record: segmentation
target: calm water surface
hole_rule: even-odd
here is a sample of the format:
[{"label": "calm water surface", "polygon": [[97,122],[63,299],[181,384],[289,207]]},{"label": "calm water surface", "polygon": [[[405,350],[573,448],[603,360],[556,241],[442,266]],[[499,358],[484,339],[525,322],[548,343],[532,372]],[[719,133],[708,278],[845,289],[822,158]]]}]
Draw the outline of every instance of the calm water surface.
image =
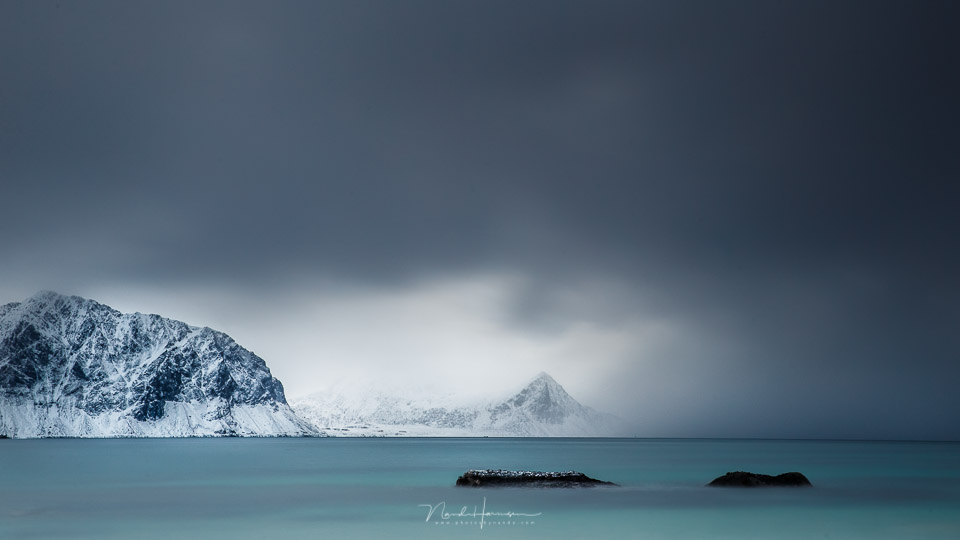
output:
[{"label": "calm water surface", "polygon": [[[761,538],[960,538],[960,443],[722,440],[606,439],[117,439],[109,440],[0,440],[0,538],[337,538]],[[456,477],[469,468],[574,469],[597,478],[618,482],[622,487],[571,490],[455,488]],[[773,474],[796,470],[808,475],[815,488],[751,490],[703,488],[711,479],[733,469]],[[460,513],[465,506],[468,514],[490,512],[485,518],[441,515]],[[533,515],[502,518],[508,512]]]}]

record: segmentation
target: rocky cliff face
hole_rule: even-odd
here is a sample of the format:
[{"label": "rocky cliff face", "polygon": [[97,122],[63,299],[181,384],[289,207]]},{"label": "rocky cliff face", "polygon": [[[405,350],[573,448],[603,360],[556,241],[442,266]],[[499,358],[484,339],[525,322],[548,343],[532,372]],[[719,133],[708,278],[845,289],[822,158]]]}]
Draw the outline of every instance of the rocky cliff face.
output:
[{"label": "rocky cliff face", "polygon": [[264,436],[313,434],[313,429],[296,417],[286,402],[281,383],[272,376],[264,361],[225,334],[154,315],[124,314],[91,300],[43,291],[23,302],[0,306],[0,433],[15,437],[211,436],[240,435]]}]

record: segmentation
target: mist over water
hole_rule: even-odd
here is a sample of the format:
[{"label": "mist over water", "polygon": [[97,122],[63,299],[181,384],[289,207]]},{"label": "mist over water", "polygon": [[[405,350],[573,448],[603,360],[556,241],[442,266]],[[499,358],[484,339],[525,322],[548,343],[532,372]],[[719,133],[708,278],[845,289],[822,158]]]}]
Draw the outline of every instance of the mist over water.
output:
[{"label": "mist over water", "polygon": [[[960,534],[960,443],[627,439],[168,439],[76,440],[0,440],[0,538],[307,538],[334,535],[361,538],[564,538],[587,537],[682,538],[953,538]],[[621,487],[584,489],[479,489],[454,487],[455,478],[470,467],[581,471],[595,478],[617,482]],[[711,479],[733,469],[773,474],[795,470],[805,473],[815,486],[811,489],[740,490],[703,488]],[[474,517],[441,518],[443,507],[427,518],[429,508],[444,502],[447,513],[486,511],[483,529]],[[537,514],[533,517],[499,518],[505,512]]]}]

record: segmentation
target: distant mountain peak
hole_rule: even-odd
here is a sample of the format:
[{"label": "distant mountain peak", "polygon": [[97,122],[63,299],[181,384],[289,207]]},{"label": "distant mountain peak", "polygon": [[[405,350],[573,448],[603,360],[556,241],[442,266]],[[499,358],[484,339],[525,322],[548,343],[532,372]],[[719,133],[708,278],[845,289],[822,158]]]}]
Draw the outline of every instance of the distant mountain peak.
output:
[{"label": "distant mountain peak", "polygon": [[628,432],[623,422],[611,415],[598,412],[577,402],[547,372],[541,372],[516,392],[503,399],[484,401],[469,405],[448,403],[441,396],[427,397],[421,396],[414,400],[405,398],[403,393],[393,394],[359,389],[360,394],[320,393],[293,401],[294,411],[303,418],[314,423],[317,429],[333,435],[348,436],[406,435],[417,436],[621,436]]},{"label": "distant mountain peak", "polygon": [[499,405],[492,410],[492,416],[496,418],[514,410],[521,410],[527,416],[536,421],[554,424],[562,424],[568,416],[586,409],[569,395],[564,388],[545,372],[541,372],[517,394]]},{"label": "distant mountain peak", "polygon": [[553,377],[548,374],[548,373],[544,371],[540,371],[534,378],[531,382],[531,384],[538,381],[542,381],[548,383],[554,384],[558,384]]},{"label": "distant mountain peak", "polygon": [[562,402],[575,401],[558,382],[545,372],[541,372],[520,391],[517,397],[522,396],[530,397],[539,396],[544,400]]}]

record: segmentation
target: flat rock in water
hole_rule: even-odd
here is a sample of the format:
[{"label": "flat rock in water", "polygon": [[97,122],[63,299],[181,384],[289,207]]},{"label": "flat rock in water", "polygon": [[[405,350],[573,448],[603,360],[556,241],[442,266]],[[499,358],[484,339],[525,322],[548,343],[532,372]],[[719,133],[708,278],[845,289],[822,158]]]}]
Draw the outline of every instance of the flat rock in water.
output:
[{"label": "flat rock in water", "polygon": [[588,487],[604,485],[616,486],[617,484],[591,478],[582,473],[574,471],[556,472],[522,471],[495,469],[487,469],[483,470],[469,470],[459,477],[456,482],[456,486],[489,487]]},{"label": "flat rock in water", "polygon": [[779,487],[783,486],[792,487],[800,487],[811,486],[810,481],[802,474],[798,472],[789,472],[775,476],[739,471],[728,473],[711,481],[707,486],[718,487]]}]

